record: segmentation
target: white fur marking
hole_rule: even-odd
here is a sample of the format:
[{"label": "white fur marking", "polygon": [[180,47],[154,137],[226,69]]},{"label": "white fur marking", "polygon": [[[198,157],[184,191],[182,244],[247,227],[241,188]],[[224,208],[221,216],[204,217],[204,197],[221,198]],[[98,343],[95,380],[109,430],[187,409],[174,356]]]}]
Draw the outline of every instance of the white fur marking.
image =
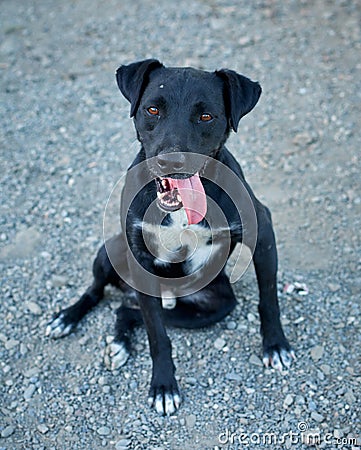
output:
[{"label": "white fur marking", "polygon": [[109,370],[115,370],[124,365],[129,357],[129,353],[125,347],[124,343],[120,342],[121,343],[112,342],[106,347],[104,357],[104,362],[106,366]]}]

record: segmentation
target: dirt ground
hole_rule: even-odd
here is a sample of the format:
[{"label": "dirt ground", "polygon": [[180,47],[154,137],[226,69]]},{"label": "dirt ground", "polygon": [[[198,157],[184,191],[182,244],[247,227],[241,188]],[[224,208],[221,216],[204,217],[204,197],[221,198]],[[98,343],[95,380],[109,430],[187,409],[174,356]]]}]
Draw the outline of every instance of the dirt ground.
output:
[{"label": "dirt ground", "polygon": [[[2,0],[1,9],[0,72],[1,205],[0,240],[1,291],[0,316],[0,449],[189,449],[293,448],[360,449],[360,402],[361,192],[360,188],[361,6],[359,0],[241,1],[203,0],[168,1],[90,0],[34,1]],[[257,306],[257,289],[252,268],[235,287],[240,304],[228,319],[210,329],[199,331],[170,330],[183,402],[179,412],[168,418],[159,417],[146,404],[151,366],[144,329],[136,330],[134,351],[126,367],[111,374],[102,363],[106,337],[112,334],[114,311],[122,295],[110,289],[103,304],[88,316],[73,336],[54,342],[44,336],[45,327],[53,312],[75,301],[91,281],[91,262],[102,239],[103,212],[110,193],[136,154],[138,148],[127,102],[118,92],[113,75],[118,65],[152,57],[158,58],[168,66],[193,66],[209,70],[228,67],[260,82],[264,92],[255,110],[240,122],[239,132],[230,137],[228,148],[235,154],[256,194],[272,211],[279,249],[279,286],[283,325],[298,357],[290,371],[281,375],[262,367]],[[308,295],[284,293],[285,284],[306,283]]]}]

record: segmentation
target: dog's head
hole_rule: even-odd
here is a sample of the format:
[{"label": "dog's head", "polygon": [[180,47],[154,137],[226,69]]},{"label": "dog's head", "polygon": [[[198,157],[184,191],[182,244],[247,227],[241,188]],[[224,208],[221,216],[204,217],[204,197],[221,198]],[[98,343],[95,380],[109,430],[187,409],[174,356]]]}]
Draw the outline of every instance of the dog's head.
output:
[{"label": "dog's head", "polygon": [[[158,195],[160,206],[171,211],[184,206],[187,212],[189,223],[196,223],[204,217],[206,205],[204,191],[199,175],[202,160],[208,156],[215,156],[225,142],[231,129],[237,131],[239,120],[254,108],[261,94],[261,88],[259,84],[231,70],[226,69],[214,72],[208,72],[191,68],[167,68],[154,58],[119,67],[116,73],[116,79],[120,90],[131,105],[130,116],[134,118],[138,138],[142,144],[146,159],[149,163],[149,169],[157,181]],[[198,209],[198,214],[191,214],[192,209]]]}]

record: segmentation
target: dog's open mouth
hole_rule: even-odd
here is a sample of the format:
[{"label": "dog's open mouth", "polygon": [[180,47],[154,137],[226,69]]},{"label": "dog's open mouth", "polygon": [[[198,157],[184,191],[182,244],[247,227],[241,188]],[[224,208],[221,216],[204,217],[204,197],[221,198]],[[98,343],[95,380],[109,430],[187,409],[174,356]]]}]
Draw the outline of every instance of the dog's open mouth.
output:
[{"label": "dog's open mouth", "polygon": [[169,177],[165,178],[156,178],[158,205],[164,210],[168,212],[176,211],[183,207],[187,215],[189,225],[190,224],[195,224],[200,222],[205,216],[207,209],[207,204],[205,192],[198,172],[189,178],[181,179],[177,179]]}]

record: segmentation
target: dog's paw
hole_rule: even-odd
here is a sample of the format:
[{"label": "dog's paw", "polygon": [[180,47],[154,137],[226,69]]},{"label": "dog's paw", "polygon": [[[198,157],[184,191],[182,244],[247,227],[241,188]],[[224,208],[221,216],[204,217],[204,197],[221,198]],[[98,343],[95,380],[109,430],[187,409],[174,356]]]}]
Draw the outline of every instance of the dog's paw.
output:
[{"label": "dog's paw", "polygon": [[61,313],[56,314],[53,318],[48,324],[45,333],[46,336],[56,339],[69,335],[75,328],[77,323],[72,320],[64,311],[59,312]]},{"label": "dog's paw", "polygon": [[167,392],[162,389],[158,390],[154,390],[154,393],[150,393],[148,400],[149,405],[155,408],[156,412],[161,415],[170,415],[174,414],[180,405],[181,401],[179,394],[171,392]]},{"label": "dog's paw", "polygon": [[113,341],[106,346],[104,354],[104,363],[106,367],[110,370],[115,370],[119,368],[125,364],[129,356],[129,352],[124,342],[115,342]]},{"label": "dog's paw", "polygon": [[288,346],[283,347],[279,345],[275,345],[270,347],[266,350],[264,350],[263,357],[263,364],[267,367],[271,367],[277,370],[281,371],[284,369],[288,369],[291,365],[292,361],[296,359],[294,351]]},{"label": "dog's paw", "polygon": [[[161,415],[170,415],[176,412],[180,405],[181,401],[178,388],[177,383],[173,375],[168,382],[160,382],[157,384],[153,378],[151,385],[149,393],[148,402],[150,406],[155,408],[156,412]],[[164,372],[162,375],[164,381]]]}]

